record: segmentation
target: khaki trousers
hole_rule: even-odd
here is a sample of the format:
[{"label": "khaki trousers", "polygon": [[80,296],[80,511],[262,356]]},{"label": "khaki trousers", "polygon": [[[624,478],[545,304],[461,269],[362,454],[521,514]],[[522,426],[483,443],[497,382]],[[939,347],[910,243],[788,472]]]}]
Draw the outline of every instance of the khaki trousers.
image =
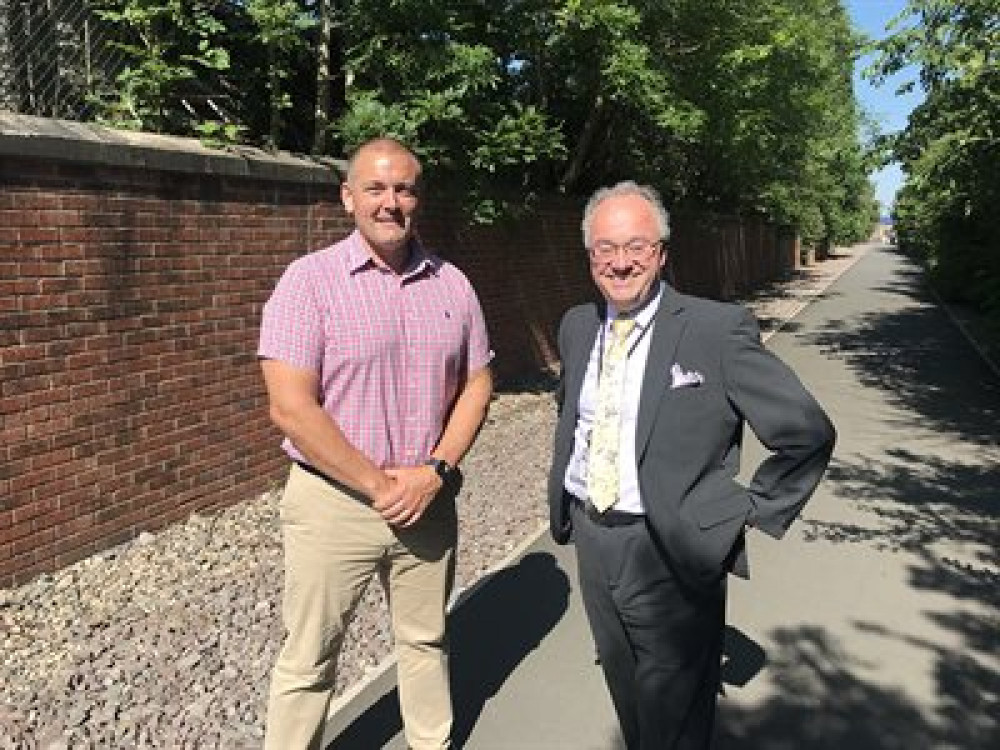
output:
[{"label": "khaki trousers", "polygon": [[439,750],[450,747],[452,712],[448,673],[445,610],[454,580],[454,553],[458,530],[453,496],[440,495],[417,524],[409,529],[393,529],[367,505],[324,480],[293,464],[280,505],[284,548],[285,574],[282,616],[287,634],[272,674],[265,741],[266,750],[321,750],[324,725],[334,683],[336,662],[347,624],[373,573],[378,573],[389,603],[397,659],[400,705],[407,742],[413,750]]}]

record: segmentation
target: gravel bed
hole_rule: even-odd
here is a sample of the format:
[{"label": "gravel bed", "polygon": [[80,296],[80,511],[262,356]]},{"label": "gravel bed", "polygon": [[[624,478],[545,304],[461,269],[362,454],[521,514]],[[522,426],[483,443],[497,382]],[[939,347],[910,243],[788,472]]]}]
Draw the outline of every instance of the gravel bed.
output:
[{"label": "gravel bed", "polygon": [[[0,591],[0,750],[47,750],[87,748],[259,748],[262,739],[269,675],[280,641],[281,548],[277,514],[278,489],[211,516],[200,516],[92,557],[14,589]],[[541,388],[497,396],[477,443],[463,463],[466,480],[460,497],[457,584],[461,589],[472,585],[539,529],[548,517],[543,493],[555,413],[551,392]],[[338,672],[337,695],[351,687],[389,656],[391,647],[387,613],[379,584],[368,587],[345,639]]]}]

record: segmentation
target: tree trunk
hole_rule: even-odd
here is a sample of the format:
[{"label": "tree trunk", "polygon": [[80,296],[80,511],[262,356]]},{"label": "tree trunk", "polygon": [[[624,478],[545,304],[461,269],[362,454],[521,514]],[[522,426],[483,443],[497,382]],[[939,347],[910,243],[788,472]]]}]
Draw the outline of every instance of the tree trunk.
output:
[{"label": "tree trunk", "polygon": [[331,91],[331,49],[333,38],[333,19],[334,9],[332,0],[318,0],[317,7],[319,18],[319,30],[316,53],[317,64],[316,81],[316,105],[314,119],[314,137],[312,151],[313,155],[326,154],[330,119]]},{"label": "tree trunk", "polygon": [[593,105],[590,109],[580,137],[577,141],[568,165],[560,181],[560,187],[565,192],[572,192],[580,178],[591,154],[593,145],[601,126],[606,108],[606,101],[602,95],[598,94],[595,98]]},{"label": "tree trunk", "polygon": [[269,117],[269,127],[267,139],[268,150],[276,151],[279,144],[282,121],[280,79],[273,43],[267,46],[268,79]]}]

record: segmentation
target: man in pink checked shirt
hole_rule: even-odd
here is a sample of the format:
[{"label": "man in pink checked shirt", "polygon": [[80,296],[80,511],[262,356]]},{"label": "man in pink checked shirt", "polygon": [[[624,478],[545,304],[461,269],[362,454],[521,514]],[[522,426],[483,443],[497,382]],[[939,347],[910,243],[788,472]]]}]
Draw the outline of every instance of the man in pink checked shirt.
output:
[{"label": "man in pink checked shirt", "polygon": [[415,155],[398,141],[382,138],[364,143],[351,158],[340,196],[357,229],[341,242],[297,259],[288,266],[263,310],[259,351],[272,419],[285,435],[284,448],[293,462],[280,504],[285,558],[285,585],[282,610],[287,635],[272,674],[265,745],[270,750],[302,750],[322,747],[324,722],[334,683],[336,659],[349,616],[376,571],[389,596],[398,665],[400,703],[407,743],[414,750],[450,748],[452,719],[445,636],[445,607],[453,584],[457,521],[454,499],[461,479],[455,468],[470,447],[485,416],[492,389],[489,344],[480,304],[466,277],[452,265],[429,253],[414,234],[421,167]]}]

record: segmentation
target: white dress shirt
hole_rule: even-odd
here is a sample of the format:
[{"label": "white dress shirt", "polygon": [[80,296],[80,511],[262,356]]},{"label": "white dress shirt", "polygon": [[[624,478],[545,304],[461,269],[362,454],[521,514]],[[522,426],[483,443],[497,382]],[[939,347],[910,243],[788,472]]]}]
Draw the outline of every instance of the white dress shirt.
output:
[{"label": "white dress shirt", "polygon": [[[662,283],[653,298],[635,313],[636,324],[628,339],[629,346],[625,377],[619,451],[620,480],[619,497],[612,510],[642,514],[644,510],[639,488],[636,458],[636,430],[642,384],[651,338],[651,332],[662,294]],[[577,422],[575,431],[573,452],[565,473],[564,486],[567,491],[581,500],[587,500],[587,487],[589,439],[594,422],[603,349],[611,343],[611,322],[617,315],[617,311],[609,303],[607,319],[603,323],[590,356],[579,400]]]}]

